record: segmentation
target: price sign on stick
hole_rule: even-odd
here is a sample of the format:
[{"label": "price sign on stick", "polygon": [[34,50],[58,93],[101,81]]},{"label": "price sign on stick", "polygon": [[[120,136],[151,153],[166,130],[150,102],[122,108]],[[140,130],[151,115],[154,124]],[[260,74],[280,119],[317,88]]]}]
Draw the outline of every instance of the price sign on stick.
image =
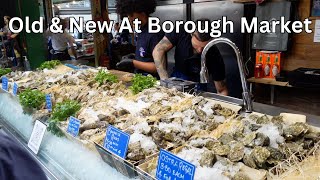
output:
[{"label": "price sign on stick", "polygon": [[47,110],[51,112],[52,110],[52,103],[51,96],[52,95],[48,94],[46,96],[46,108],[49,109]]},{"label": "price sign on stick", "polygon": [[13,92],[12,92],[14,96],[16,96],[18,92],[18,87],[17,83],[14,83],[13,86]]},{"label": "price sign on stick", "polygon": [[8,92],[8,78],[4,76],[3,78],[2,76],[2,89],[7,92]]},{"label": "price sign on stick", "polygon": [[70,117],[69,122],[68,128],[67,131],[68,133],[75,137],[78,136],[80,127],[80,120],[77,119],[73,117]]},{"label": "price sign on stick", "polygon": [[110,125],[109,125],[107,129],[106,135],[104,143],[104,147],[111,152],[116,155],[124,159],[125,159],[128,147],[130,136],[129,134],[125,133],[118,129]]},{"label": "price sign on stick", "polygon": [[157,169],[156,174],[156,179],[161,180],[169,180],[167,179],[176,180],[194,180],[195,168],[196,170],[195,165],[192,164],[170,153],[166,151],[161,149],[158,161]]},{"label": "price sign on stick", "polygon": [[42,140],[46,130],[47,126],[39,121],[36,121],[35,125],[30,138],[28,143],[28,147],[36,154],[38,153]]}]

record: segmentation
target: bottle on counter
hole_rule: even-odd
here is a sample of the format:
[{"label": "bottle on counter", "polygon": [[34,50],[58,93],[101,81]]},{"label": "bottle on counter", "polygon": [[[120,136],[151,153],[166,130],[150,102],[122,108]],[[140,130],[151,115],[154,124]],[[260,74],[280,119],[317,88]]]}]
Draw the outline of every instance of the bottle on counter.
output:
[{"label": "bottle on counter", "polygon": [[270,61],[270,55],[268,55],[265,67],[264,68],[264,73],[265,77],[269,77],[270,75],[271,68]]},{"label": "bottle on counter", "polygon": [[24,66],[26,71],[31,71],[31,68],[30,63],[27,58],[27,56],[23,56],[24,60],[24,62],[23,60]]},{"label": "bottle on counter", "polygon": [[262,55],[260,54],[259,58],[259,62],[256,64],[255,69],[255,78],[263,78],[263,66],[262,59]]},{"label": "bottle on counter", "polygon": [[279,62],[278,55],[276,55],[274,63],[272,69],[272,73],[273,77],[276,77],[279,73],[280,67]]}]

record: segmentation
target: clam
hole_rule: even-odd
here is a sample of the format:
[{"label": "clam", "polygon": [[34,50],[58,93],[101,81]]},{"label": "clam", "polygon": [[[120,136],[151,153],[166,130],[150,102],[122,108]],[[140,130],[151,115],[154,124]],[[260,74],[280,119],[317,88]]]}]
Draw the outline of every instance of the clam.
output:
[{"label": "clam", "polygon": [[309,130],[309,129],[308,125],[304,123],[299,122],[294,124],[293,124],[286,128],[285,128],[283,132],[285,137],[287,140],[291,140],[301,135],[302,135],[306,134]]},{"label": "clam", "polygon": [[205,151],[201,156],[201,158],[199,162],[201,167],[213,167],[213,166],[216,161],[216,156],[210,151]]},{"label": "clam", "polygon": [[[230,161],[234,162],[241,161],[239,160],[243,159],[245,153],[244,150],[245,147],[244,146],[242,143],[234,143],[236,144],[229,146],[231,147],[230,151],[228,155],[228,159],[230,159]],[[233,143],[234,142],[230,143],[233,144]]]}]

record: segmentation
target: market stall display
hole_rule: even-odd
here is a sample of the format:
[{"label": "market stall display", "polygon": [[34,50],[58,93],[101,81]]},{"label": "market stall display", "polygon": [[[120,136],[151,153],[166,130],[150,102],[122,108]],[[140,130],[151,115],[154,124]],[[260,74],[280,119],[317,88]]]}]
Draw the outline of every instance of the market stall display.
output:
[{"label": "market stall display", "polygon": [[[157,81],[151,76],[134,75],[130,81],[125,81],[104,68],[74,70],[55,62],[49,65],[43,65],[41,69],[33,72],[13,72],[6,75],[9,80],[9,92],[13,88],[13,83],[17,83],[19,87],[19,98],[25,112],[31,114],[35,120],[40,120],[47,123],[49,131],[58,136],[65,136],[71,115],[80,120],[79,136],[73,139],[85,145],[91,150],[95,150],[95,143],[103,147],[107,127],[111,125],[129,134],[130,138],[126,160],[138,167],[138,171],[149,178],[154,177],[157,164],[157,156],[161,148],[165,149],[193,164],[197,167],[194,179],[209,179],[213,176],[218,176],[222,179],[258,179],[265,179],[274,167],[294,154],[303,160],[319,140],[320,134],[318,130],[306,124],[305,119],[297,121],[287,115],[273,117],[257,113],[247,114],[238,114],[241,107],[234,105],[180,92],[175,89],[168,89],[157,85]],[[45,94],[50,94],[53,107],[52,113],[45,106]]]}]

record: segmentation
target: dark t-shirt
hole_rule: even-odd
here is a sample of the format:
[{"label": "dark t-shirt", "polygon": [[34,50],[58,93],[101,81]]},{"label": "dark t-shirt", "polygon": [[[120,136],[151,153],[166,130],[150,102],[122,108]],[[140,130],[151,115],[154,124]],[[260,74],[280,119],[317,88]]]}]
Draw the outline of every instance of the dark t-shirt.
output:
[{"label": "dark t-shirt", "polygon": [[[149,33],[148,30],[148,25],[146,25],[141,28],[141,33],[135,35],[136,40],[136,44],[135,59],[142,62],[154,62],[154,60],[152,54],[155,47],[160,41],[163,38],[164,34],[165,33]],[[144,71],[140,70],[136,70],[137,73],[145,73]]]},{"label": "dark t-shirt", "polygon": [[186,63],[186,60],[191,57],[193,56],[193,49],[191,41],[191,35],[186,32],[182,29],[181,28],[179,33],[177,33],[174,31],[171,33],[164,34],[174,47],[176,47],[175,52],[174,59],[175,57],[175,70],[180,72],[184,74],[187,74],[188,70]]},{"label": "dark t-shirt", "polygon": [[[201,54],[193,54],[193,49],[191,41],[191,35],[186,32],[181,28],[179,33],[173,32],[165,35],[172,44],[176,47],[175,52],[175,70],[176,70],[188,76],[188,80],[198,82],[200,81],[201,59]],[[225,68],[223,60],[219,50],[215,45],[208,51],[206,60],[207,64],[208,71],[214,81],[221,81],[225,79]]]},{"label": "dark t-shirt", "polygon": [[16,141],[8,136],[2,131],[0,129],[0,179],[7,180],[5,179],[12,180],[26,180],[30,179],[41,180],[45,180],[48,179],[40,167],[28,153],[28,152],[18,145]]}]

